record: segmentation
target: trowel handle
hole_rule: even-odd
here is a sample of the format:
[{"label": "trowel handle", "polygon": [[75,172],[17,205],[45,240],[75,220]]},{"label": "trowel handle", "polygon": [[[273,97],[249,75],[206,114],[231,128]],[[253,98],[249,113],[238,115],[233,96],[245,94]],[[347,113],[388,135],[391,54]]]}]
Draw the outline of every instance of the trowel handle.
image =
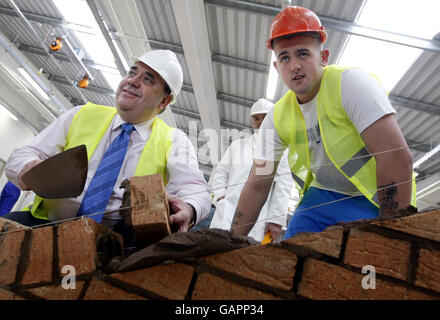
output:
[{"label": "trowel handle", "polygon": [[272,234],[269,230],[265,235],[265,236],[262,241],[263,246],[265,244],[267,244],[272,242]]}]

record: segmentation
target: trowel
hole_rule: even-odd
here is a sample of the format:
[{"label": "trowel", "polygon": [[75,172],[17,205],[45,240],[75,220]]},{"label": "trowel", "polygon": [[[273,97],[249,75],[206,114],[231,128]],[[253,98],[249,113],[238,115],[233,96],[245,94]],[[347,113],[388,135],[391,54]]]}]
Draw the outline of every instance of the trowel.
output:
[{"label": "trowel", "polygon": [[39,196],[48,199],[56,199],[77,197],[81,194],[85,184],[87,176],[88,166],[87,152],[85,144],[62,152],[45,160],[25,173],[22,178],[24,183]]}]

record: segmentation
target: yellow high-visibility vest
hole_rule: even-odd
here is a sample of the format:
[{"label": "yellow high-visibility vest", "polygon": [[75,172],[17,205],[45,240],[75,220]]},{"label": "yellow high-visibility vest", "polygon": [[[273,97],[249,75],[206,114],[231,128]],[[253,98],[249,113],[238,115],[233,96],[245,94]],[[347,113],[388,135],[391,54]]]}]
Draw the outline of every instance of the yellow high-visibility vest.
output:
[{"label": "yellow high-visibility vest", "polygon": [[[376,177],[376,162],[374,156],[370,155],[360,135],[348,117],[341,101],[341,75],[347,68],[331,65],[325,67],[317,99],[317,111],[319,126],[325,151],[332,164],[349,180],[353,183],[360,192],[375,205],[379,207],[378,201]],[[308,139],[306,125],[303,114],[299,106],[295,93],[290,90],[274,106],[274,121],[275,127],[282,141],[289,145],[289,154],[288,158],[293,177],[297,185],[301,199],[303,194],[309,187],[314,178],[310,166],[310,160]],[[413,172],[411,205],[416,206],[416,190],[415,177]]]},{"label": "yellow high-visibility vest", "polygon": [[[117,112],[116,108],[107,106],[97,105],[89,102],[75,115],[70,126],[66,141],[65,150],[84,144],[86,146],[88,159],[90,159],[100,141],[110,125]],[[166,169],[168,157],[171,150],[172,142],[172,135],[174,128],[168,126],[159,118],[154,118],[152,126],[152,132],[150,137],[143,150],[135,171],[135,176],[139,176],[155,174],[161,173],[165,186],[167,183],[168,178]],[[44,209],[44,199],[40,197],[36,196],[31,208],[31,213],[34,217],[49,220],[48,214]]]}]

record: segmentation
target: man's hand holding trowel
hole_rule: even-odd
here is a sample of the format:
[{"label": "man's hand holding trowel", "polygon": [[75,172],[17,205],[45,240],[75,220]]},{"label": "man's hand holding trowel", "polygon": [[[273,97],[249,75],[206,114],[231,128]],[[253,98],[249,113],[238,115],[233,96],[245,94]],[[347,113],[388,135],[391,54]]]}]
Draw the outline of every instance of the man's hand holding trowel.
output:
[{"label": "man's hand holding trowel", "polygon": [[18,180],[17,178],[18,185],[21,190],[26,191],[27,191],[32,189],[26,185],[23,181],[23,176],[30,170],[34,167],[36,166],[44,160],[38,159],[36,159],[26,164],[21,171],[18,176]]}]

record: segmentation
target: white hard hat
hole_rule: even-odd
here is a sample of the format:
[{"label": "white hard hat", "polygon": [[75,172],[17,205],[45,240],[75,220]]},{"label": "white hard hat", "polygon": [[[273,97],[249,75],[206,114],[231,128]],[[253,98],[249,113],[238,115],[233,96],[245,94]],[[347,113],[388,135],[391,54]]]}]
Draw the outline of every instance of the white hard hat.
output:
[{"label": "white hard hat", "polygon": [[173,98],[170,104],[175,103],[178,95],[182,87],[183,81],[183,74],[181,66],[179,62],[175,53],[169,50],[152,50],[145,53],[136,59],[135,62],[141,62],[147,65],[159,74],[168,85],[171,90]]},{"label": "white hard hat", "polygon": [[255,102],[252,106],[250,116],[257,114],[268,113],[268,111],[272,108],[274,104],[271,102],[263,98],[261,98]]}]

